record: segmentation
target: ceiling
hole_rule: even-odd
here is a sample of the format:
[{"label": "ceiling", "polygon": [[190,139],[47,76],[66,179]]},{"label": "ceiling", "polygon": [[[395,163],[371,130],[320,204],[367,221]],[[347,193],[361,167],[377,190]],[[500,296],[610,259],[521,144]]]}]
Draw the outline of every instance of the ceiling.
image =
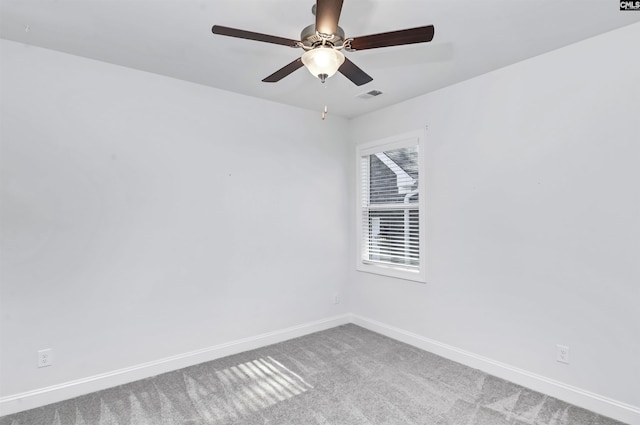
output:
[{"label": "ceiling", "polygon": [[[3,0],[0,4],[0,38],[26,43],[304,108],[321,111],[326,103],[331,114],[352,117],[432,91],[614,29],[640,21],[640,12],[620,11],[617,0],[429,0],[415,1],[393,0],[345,0],[340,21],[347,38],[431,24],[435,25],[435,37],[431,43],[386,48],[347,53],[350,59],[375,79],[359,88],[338,73],[323,85],[303,68],[277,83],[261,83],[262,79],[301,55],[301,50],[278,45],[213,35],[210,28],[215,24],[296,39],[304,27],[315,21],[311,12],[312,0]],[[382,91],[383,95],[365,100],[356,96],[374,89]]]}]

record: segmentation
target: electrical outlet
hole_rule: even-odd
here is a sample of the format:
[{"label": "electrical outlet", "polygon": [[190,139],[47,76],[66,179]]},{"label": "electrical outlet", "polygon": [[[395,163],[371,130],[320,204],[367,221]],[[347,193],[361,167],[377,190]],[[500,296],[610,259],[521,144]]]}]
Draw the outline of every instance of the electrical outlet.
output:
[{"label": "electrical outlet", "polygon": [[53,363],[53,354],[52,349],[44,349],[37,352],[38,356],[38,360],[37,367],[42,368],[40,367],[44,367],[51,366]]},{"label": "electrical outlet", "polygon": [[569,347],[561,345],[557,345],[557,361],[562,363],[569,364]]},{"label": "electrical outlet", "polygon": [[334,293],[333,304],[337,305],[338,303],[339,305],[339,295],[337,292],[335,295]]}]

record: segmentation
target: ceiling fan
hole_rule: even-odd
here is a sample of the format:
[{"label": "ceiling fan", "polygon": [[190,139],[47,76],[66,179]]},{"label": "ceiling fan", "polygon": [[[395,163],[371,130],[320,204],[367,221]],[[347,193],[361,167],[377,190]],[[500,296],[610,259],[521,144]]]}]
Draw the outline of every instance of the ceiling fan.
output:
[{"label": "ceiling fan", "polygon": [[305,51],[302,56],[262,80],[264,82],[278,82],[304,65],[312,74],[323,82],[338,71],[358,86],[365,84],[374,79],[343,55],[342,50],[353,51],[417,43],[428,42],[432,40],[434,35],[434,29],[433,25],[350,38],[346,38],[343,29],[338,26],[343,0],[317,0],[312,10],[316,17],[316,22],[303,29],[300,37],[301,41],[216,25],[212,26],[212,32],[215,34],[277,44],[297,48],[301,48]]}]

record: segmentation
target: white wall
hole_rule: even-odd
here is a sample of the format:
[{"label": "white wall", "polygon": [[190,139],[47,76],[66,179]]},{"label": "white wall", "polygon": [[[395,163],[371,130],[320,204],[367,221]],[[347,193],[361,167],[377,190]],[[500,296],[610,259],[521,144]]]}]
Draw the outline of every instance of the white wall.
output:
[{"label": "white wall", "polygon": [[[355,257],[352,265],[351,309],[356,314],[625,403],[640,407],[640,118],[640,44],[640,24],[635,24],[358,118],[351,122],[352,139],[359,143],[428,126],[427,171],[428,283],[424,285],[355,271]],[[570,346],[570,366],[555,362],[556,343]]]},{"label": "white wall", "polygon": [[[1,152],[0,398],[350,311],[361,315],[639,407],[640,312],[640,196],[639,192],[640,126],[636,116],[640,106],[638,47],[640,28],[637,24],[350,121],[332,117],[323,123],[314,113],[154,75],[1,40]],[[353,214],[354,150],[347,138],[362,142],[417,129],[428,123],[428,283],[424,285],[355,272]],[[35,350],[51,347],[55,349],[55,367],[35,369]],[[571,365],[555,363],[555,344],[571,347]],[[350,304],[331,305],[333,292],[344,292],[348,283]]]},{"label": "white wall", "polygon": [[[333,293],[343,292],[347,276],[348,212],[346,184],[348,167],[347,121],[335,116],[321,122],[319,114],[138,71],[1,40],[1,229],[2,269],[0,291],[0,397],[20,393],[345,313],[346,304],[333,305]],[[36,350],[54,348],[54,367],[36,369]]]}]

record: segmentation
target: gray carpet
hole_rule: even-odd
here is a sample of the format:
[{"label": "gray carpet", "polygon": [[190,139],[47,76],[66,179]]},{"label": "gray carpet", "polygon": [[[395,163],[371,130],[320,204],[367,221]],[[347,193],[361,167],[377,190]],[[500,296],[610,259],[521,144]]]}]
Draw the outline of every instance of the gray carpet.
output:
[{"label": "gray carpet", "polygon": [[209,424],[336,425],[368,424],[377,425],[477,425],[612,425],[620,423],[585,410],[369,331],[354,325],[347,325],[143,380],[36,409],[0,418],[0,425],[199,425]]}]

